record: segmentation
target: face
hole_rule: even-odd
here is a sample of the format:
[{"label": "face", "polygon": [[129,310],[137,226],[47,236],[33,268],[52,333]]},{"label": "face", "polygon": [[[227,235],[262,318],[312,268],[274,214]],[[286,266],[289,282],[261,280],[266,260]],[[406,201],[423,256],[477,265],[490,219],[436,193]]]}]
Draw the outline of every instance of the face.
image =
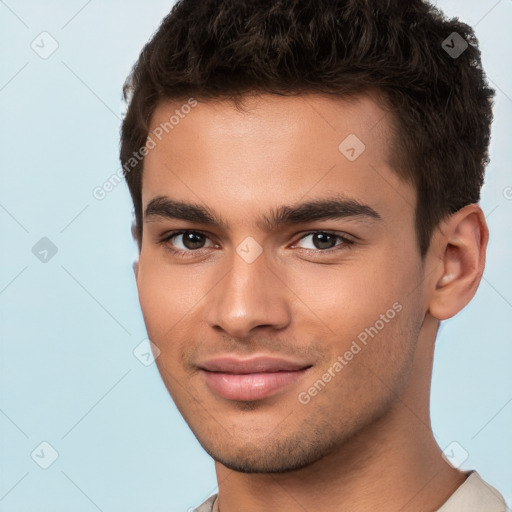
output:
[{"label": "face", "polygon": [[143,236],[137,274],[139,298],[149,338],[161,351],[156,361],[164,383],[184,418],[206,452],[225,466],[242,472],[282,472],[304,467],[342,447],[350,437],[390,411],[397,396],[406,388],[426,308],[422,281],[422,267],[414,227],[415,190],[388,166],[390,127],[386,114],[369,95],[347,101],[313,94],[295,97],[265,96],[246,98],[246,111],[237,110],[230,101],[201,102],[189,109],[175,103],[160,104],[152,117],[150,132],[163,125],[177,111],[186,112],[161,140],[155,139],[145,158],[142,193],[144,213]]}]

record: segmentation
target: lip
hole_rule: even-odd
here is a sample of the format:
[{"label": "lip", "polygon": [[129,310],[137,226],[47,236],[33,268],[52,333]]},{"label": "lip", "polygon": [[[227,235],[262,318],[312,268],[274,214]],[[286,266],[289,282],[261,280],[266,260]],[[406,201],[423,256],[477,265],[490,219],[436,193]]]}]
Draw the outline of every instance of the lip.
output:
[{"label": "lip", "polygon": [[235,357],[224,357],[206,361],[198,365],[204,376],[206,383],[212,392],[226,399],[248,401],[259,400],[274,394],[295,382],[306,374],[312,365],[284,359],[265,356],[261,356],[248,359],[239,359]]}]

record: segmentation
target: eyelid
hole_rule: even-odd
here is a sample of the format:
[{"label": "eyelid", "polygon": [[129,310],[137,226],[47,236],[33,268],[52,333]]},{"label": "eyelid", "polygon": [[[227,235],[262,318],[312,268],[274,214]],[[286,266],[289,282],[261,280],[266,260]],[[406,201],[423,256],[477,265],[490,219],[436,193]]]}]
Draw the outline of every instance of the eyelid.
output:
[{"label": "eyelid", "polygon": [[[213,242],[211,235],[201,230],[189,229],[185,229],[181,230],[177,230],[169,232],[165,234],[159,238],[159,242],[163,244],[168,243],[172,239],[180,235],[191,233],[201,235]],[[189,250],[184,252],[196,252],[196,253],[200,251],[205,248],[201,248],[196,250]],[[182,251],[181,249],[177,251]]]},{"label": "eyelid", "polygon": [[335,231],[316,229],[318,230],[312,230],[301,235],[298,241],[302,240],[308,236],[315,234],[326,234],[338,238],[344,243],[338,244],[332,248],[323,250],[319,249],[305,249],[308,250],[324,253],[334,249],[340,245],[350,245],[356,242],[355,241],[354,237],[343,232],[339,232]]}]

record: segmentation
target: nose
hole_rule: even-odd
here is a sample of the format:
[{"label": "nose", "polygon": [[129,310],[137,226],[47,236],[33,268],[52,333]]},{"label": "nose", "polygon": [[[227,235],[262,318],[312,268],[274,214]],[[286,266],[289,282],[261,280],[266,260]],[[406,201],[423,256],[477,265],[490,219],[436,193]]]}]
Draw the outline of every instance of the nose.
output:
[{"label": "nose", "polygon": [[277,272],[269,267],[264,250],[258,258],[250,263],[246,261],[235,252],[232,257],[230,270],[224,275],[207,297],[206,306],[206,317],[208,325],[216,330],[220,330],[236,339],[242,339],[250,336],[253,330],[264,327],[270,329],[282,330],[291,322],[290,304],[287,296],[288,290],[281,280],[276,276]]}]

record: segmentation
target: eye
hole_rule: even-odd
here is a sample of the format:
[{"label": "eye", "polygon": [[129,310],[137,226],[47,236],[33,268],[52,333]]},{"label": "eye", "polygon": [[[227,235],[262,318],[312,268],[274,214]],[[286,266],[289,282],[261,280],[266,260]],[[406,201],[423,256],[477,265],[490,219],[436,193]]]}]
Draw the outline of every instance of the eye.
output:
[{"label": "eye", "polygon": [[170,233],[163,238],[160,242],[168,249],[180,256],[188,256],[188,253],[196,253],[205,248],[205,241],[209,239],[207,235],[199,231],[193,231],[184,230]]},{"label": "eye", "polygon": [[[312,236],[311,240],[313,247],[305,247],[305,249],[310,250],[324,252],[334,251],[344,249],[354,244],[354,241],[343,235],[331,232],[321,231],[317,231],[308,233],[301,237],[301,241],[306,239]],[[336,243],[339,239],[340,243]]]}]

